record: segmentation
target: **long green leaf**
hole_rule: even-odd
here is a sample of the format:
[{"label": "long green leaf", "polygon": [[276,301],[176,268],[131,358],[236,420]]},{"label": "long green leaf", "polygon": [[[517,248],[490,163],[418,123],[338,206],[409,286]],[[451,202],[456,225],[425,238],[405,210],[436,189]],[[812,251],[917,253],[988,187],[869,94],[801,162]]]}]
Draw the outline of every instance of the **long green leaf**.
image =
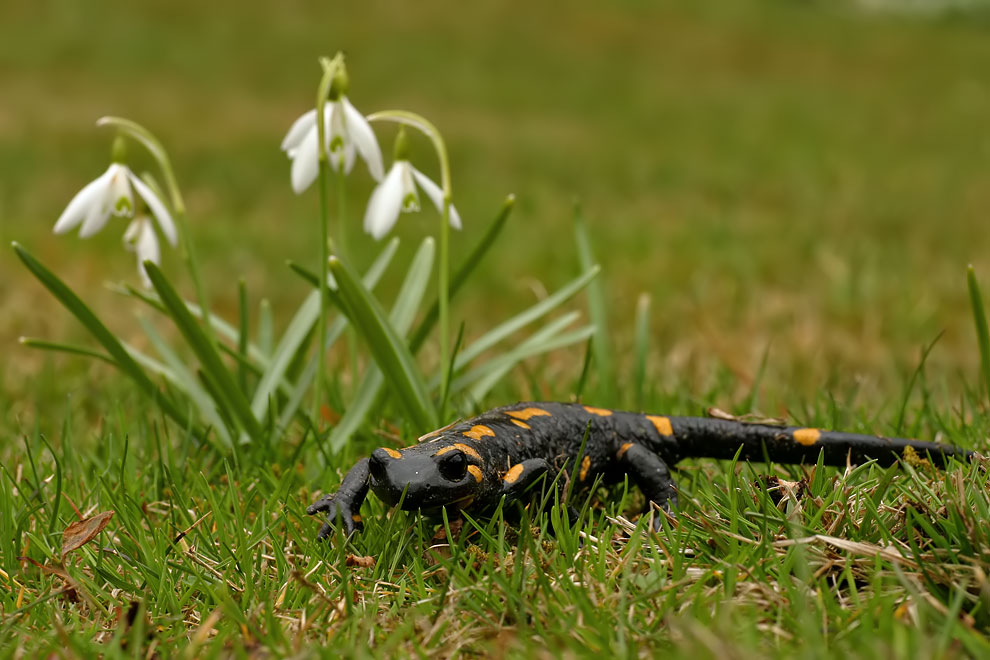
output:
[{"label": "long green leaf", "polygon": [[578,293],[594,279],[600,271],[600,267],[596,265],[592,267],[580,276],[546,298],[494,328],[476,340],[462,351],[458,356],[455,362],[455,370],[461,369],[480,355],[513,333],[534,321],[542,317]]},{"label": "long green leaf", "polygon": [[[495,243],[497,238],[503,229],[515,203],[515,195],[509,195],[503,203],[498,213],[482,237],[452,277],[448,294],[451,300],[467,281],[476,268],[481,262]],[[409,343],[411,353],[416,354],[429,334],[439,317],[439,301],[435,300],[412,336]]]},{"label": "long green leaf", "polygon": [[115,360],[107,354],[85,347],[27,337],[20,337],[19,342],[25,346],[55,352],[59,352],[82,356],[97,359],[103,361],[112,365],[117,366]]},{"label": "long green leaf", "polygon": [[19,243],[13,242],[12,246],[19,258],[32,273],[59,301],[67,310],[75,316],[90,333],[107,351],[121,370],[134,381],[136,385],[155,401],[169,417],[184,427],[188,422],[188,416],[181,413],[177,407],[148,377],[116,337],[66,284],[38,261]]},{"label": "long green leaf", "polygon": [[139,317],[139,322],[142,326],[152,345],[164,361],[170,371],[170,379],[188,396],[191,401],[199,410],[201,417],[214,427],[227,447],[232,446],[232,438],[217,412],[216,404],[194,375],[186,366],[184,362],[171,348],[151,324],[143,317]]},{"label": "long green leaf", "polygon": [[354,326],[367,343],[372,354],[414,424],[421,428],[434,428],[436,424],[436,412],[429,398],[427,389],[417,365],[407,347],[387,320],[378,303],[358,280],[348,266],[334,256],[330,258],[330,270],[337,282],[344,309]]},{"label": "long green leaf", "polygon": [[[389,316],[389,321],[399,336],[404,337],[412,323],[421,302],[431,275],[435,251],[433,239],[426,239],[422,243],[407,273]],[[332,431],[329,439],[330,453],[337,453],[366,419],[375,402],[384,383],[384,377],[377,364],[370,364],[358,387],[353,399],[348,405],[347,410]]]},{"label": "long green leaf", "polygon": [[[588,300],[590,319],[595,329],[595,334],[592,340],[595,358],[598,364],[600,392],[603,396],[601,405],[608,405],[616,390],[615,371],[610,336],[608,330],[608,313],[604,283],[600,279],[590,285],[588,291]],[[581,269],[586,271],[596,263],[594,257],[589,234],[580,207],[575,205],[574,224],[579,261]]]},{"label": "long green leaf", "polygon": [[210,379],[229,410],[253,441],[262,438],[262,429],[256,418],[252,414],[249,403],[237,386],[236,381],[223,362],[217,350],[159,268],[153,262],[145,261],[144,266],[149,279],[169,312],[174,322],[201,363],[206,377]]},{"label": "long green leaf", "polygon": [[[312,355],[296,382],[289,390],[287,402],[283,405],[279,418],[278,429],[285,429],[300,408],[302,401],[316,375],[317,355]],[[386,245],[369,267],[362,279],[364,286],[370,291],[374,290],[397,251],[400,239],[393,237]],[[346,316],[340,315],[327,328],[326,347],[328,350],[336,341],[345,329],[348,322]],[[302,267],[290,262],[289,265],[292,270],[309,281],[314,288],[318,285],[318,277]],[[297,350],[302,350],[301,345]]]},{"label": "long green leaf", "polygon": [[988,400],[990,400],[990,332],[988,328],[987,318],[979,285],[976,278],[974,268],[970,265],[967,271],[968,286],[975,325],[978,345],[980,351],[982,372]]},{"label": "long green leaf", "polygon": [[[163,314],[168,315],[168,311],[159,298],[154,292],[146,292],[127,284],[120,286],[116,284],[109,284],[108,288],[112,291],[135,299],[146,304],[150,307]],[[209,323],[214,332],[234,345],[239,345],[240,330],[214,314],[209,314]],[[247,353],[250,359],[263,369],[267,367],[269,359],[256,344],[249,342],[247,346]],[[186,307],[195,318],[202,320],[203,314],[198,304],[185,300]]]},{"label": "long green leaf", "polygon": [[594,330],[593,326],[586,326],[570,332],[550,337],[543,337],[537,342],[519,344],[521,345],[480,368],[485,372],[481,374],[476,383],[470,390],[469,399],[476,402],[481,402],[490,390],[517,364],[525,359],[543,354],[578,343],[586,341],[592,334]]},{"label": "long green leaf", "polygon": [[645,402],[645,384],[646,368],[649,346],[651,298],[645,291],[639,296],[636,307],[635,320],[634,363],[634,396],[636,410],[642,410]]},{"label": "long green leaf", "polygon": [[[295,358],[305,339],[315,325],[320,312],[319,291],[314,289],[307,297],[297,311],[275,349],[269,366],[256,389],[251,406],[256,419],[262,419],[267,413],[268,403],[276,388],[283,378],[286,371]],[[392,238],[367,271],[371,281],[370,288],[375,285],[396,252],[398,245],[398,239]],[[328,328],[328,338],[333,334]],[[342,325],[337,334],[343,329]]]}]

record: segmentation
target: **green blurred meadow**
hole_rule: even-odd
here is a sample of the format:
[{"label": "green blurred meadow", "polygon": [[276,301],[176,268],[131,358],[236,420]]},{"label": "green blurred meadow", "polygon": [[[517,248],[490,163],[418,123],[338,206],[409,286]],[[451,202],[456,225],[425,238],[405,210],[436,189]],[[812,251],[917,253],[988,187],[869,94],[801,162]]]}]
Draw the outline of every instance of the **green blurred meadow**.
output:
[{"label": "green blurred meadow", "polygon": [[[6,0],[0,8],[0,240],[21,242],[75,288],[126,340],[145,347],[132,302],[105,288],[106,281],[138,282],[133,256],[121,249],[119,228],[86,240],[50,231],[70,198],[109,164],[111,136],[93,123],[107,113],[137,120],[162,138],[177,170],[210,296],[221,315],[237,317],[237,279],[244,278],[253,303],[267,298],[283,326],[310,288],[284,264],[289,259],[316,268],[317,190],[294,196],[280,142],[293,120],[313,105],[321,55],[346,52],[353,103],[364,112],[400,107],[424,114],[441,129],[452,152],[454,198],[466,228],[451,239],[455,266],[481,236],[507,194],[517,196],[510,222],[451,316],[474,338],[579,273],[572,218],[579,202],[601,264],[620,374],[633,369],[634,309],[642,292],[652,297],[647,403],[672,414],[701,414],[708,405],[878,433],[919,432],[982,448],[987,436],[977,370],[979,358],[966,286],[967,263],[990,291],[990,9],[920,14],[865,10],[864,3],[786,0],[499,2],[253,2]],[[987,551],[985,469],[948,474],[894,477],[881,470],[785,472],[786,478],[807,479],[816,506],[785,510],[757,485],[764,473],[739,464],[693,463],[681,470],[685,514],[664,542],[695,549],[692,556],[624,537],[598,517],[602,546],[520,537],[518,553],[542,557],[543,578],[530,584],[504,568],[515,550],[462,548],[439,570],[426,562],[424,526],[395,531],[381,504],[369,504],[369,530],[354,552],[381,557],[373,573],[348,572],[344,552],[311,542],[319,523],[301,512],[319,490],[337,486],[335,470],[383,440],[367,429],[333,467],[295,428],[280,446],[253,448],[232,458],[183,440],[123,378],[103,365],[33,351],[16,343],[20,335],[82,343],[90,339],[5,246],[0,252],[0,510],[0,644],[16,638],[18,654],[55,650],[84,657],[113,635],[130,635],[131,649],[196,655],[214,632],[205,655],[297,652],[312,641],[354,643],[352,654],[543,653],[548,639],[575,656],[610,649],[623,656],[662,642],[678,657],[750,657],[768,649],[884,657],[960,656],[986,648],[990,606]],[[99,603],[90,610],[53,598],[62,583],[7,551],[50,561],[76,501],[85,512],[113,508],[113,548],[80,552],[70,572]],[[572,394],[585,354],[579,345],[526,364],[482,406]],[[428,209],[399,219],[400,264],[382,286],[387,301],[421,237],[436,233],[437,215]],[[363,266],[378,249],[359,227],[372,179],[357,164],[348,235]],[[151,646],[109,613],[131,601],[149,615]],[[826,550],[788,543],[805,533],[865,544]],[[177,255],[165,249],[163,269],[190,298],[194,292]],[[878,548],[913,544],[921,570],[880,557]],[[338,617],[350,579],[360,588],[365,617]],[[426,142],[416,141],[412,160],[434,177],[438,168]],[[626,376],[613,402],[634,406]],[[175,530],[189,531],[189,544],[178,555]],[[921,380],[911,377],[933,341]],[[388,160],[393,132],[378,133]],[[583,295],[566,308],[587,310]],[[214,518],[192,531],[201,512]],[[609,513],[631,510],[624,498]],[[436,362],[435,340],[423,360]]]},{"label": "green blurred meadow", "polygon": [[[405,107],[427,115],[444,131],[453,153],[455,200],[467,224],[452,249],[467,249],[507,193],[517,194],[517,209],[473,296],[454,309],[470,336],[576,272],[570,224],[574,199],[582,202],[604,269],[619,354],[628,345],[635,298],[646,291],[654,302],[652,377],[659,386],[704,389],[719,370],[729,369],[745,392],[767,349],[767,395],[857,389],[868,405],[885,400],[919,361],[920,349],[944,332],[929,360],[929,374],[957,392],[959,379],[973,377],[976,362],[963,273],[968,262],[990,282],[990,241],[984,227],[990,202],[990,81],[990,41],[985,14],[975,13],[928,18],[858,11],[854,6],[812,2],[566,3],[474,2],[468,10],[434,2],[297,3],[183,2],[6,2],[0,24],[0,238],[24,243],[78,286],[103,314],[132,315],[119,298],[99,288],[103,280],[134,278],[132,257],[120,250],[112,231],[88,241],[50,235],[50,227],[74,192],[107,166],[110,139],[92,123],[104,113],[131,117],[155,131],[170,150],[188,201],[195,239],[205,259],[210,293],[232,314],[237,277],[283,312],[294,308],[305,289],[282,265],[287,258],[312,264],[316,191],[296,198],[288,187],[288,163],[277,147],[291,121],[313,103],[318,56],[342,49],[349,55],[353,101],[363,110]],[[13,343],[19,334],[71,338],[74,326],[7,251],[0,260],[0,324],[5,340],[4,389],[19,398],[43,361]],[[411,241],[435,229],[435,215],[404,217],[399,233]],[[364,200],[351,198],[356,237]],[[423,143],[419,161],[431,173],[432,156]],[[180,273],[178,259],[166,253],[166,272]],[[371,241],[362,236],[360,250],[371,255]]]}]

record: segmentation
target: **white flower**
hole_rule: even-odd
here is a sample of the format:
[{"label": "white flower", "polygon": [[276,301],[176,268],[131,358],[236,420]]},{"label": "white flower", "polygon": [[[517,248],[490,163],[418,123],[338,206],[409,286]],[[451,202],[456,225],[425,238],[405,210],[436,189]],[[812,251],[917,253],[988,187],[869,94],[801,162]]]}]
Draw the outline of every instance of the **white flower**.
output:
[{"label": "white flower", "polygon": [[144,261],[150,261],[158,265],[161,261],[161,253],[158,239],[149,217],[143,214],[134,218],[125,231],[123,240],[126,250],[136,253],[139,273],[145,287],[151,289],[152,285],[144,267]]},{"label": "white flower", "polygon": [[[381,181],[383,176],[383,162],[380,148],[374,133],[365,117],[359,113],[344,95],[335,101],[327,101],[324,107],[325,135],[325,148],[330,165],[338,172],[342,168],[345,173],[350,173],[354,163],[356,153],[360,154],[367,164],[371,175],[376,181]],[[318,129],[315,108],[295,120],[280,146],[292,160],[291,179],[293,190],[298,194],[304,191],[316,179],[318,172]]]},{"label": "white flower", "polygon": [[[395,224],[401,212],[412,212],[420,210],[419,199],[415,183],[419,186],[442,214],[443,208],[443,194],[439,186],[411,165],[408,160],[396,160],[382,182],[373,191],[367,207],[364,219],[364,229],[377,240],[387,234]],[[455,207],[450,205],[449,225],[457,229],[461,229],[461,220]]]},{"label": "white flower", "polygon": [[112,163],[104,174],[84,187],[70,202],[57,221],[53,229],[56,234],[61,234],[69,231],[81,223],[80,237],[86,238],[95,234],[103,228],[111,216],[130,217],[134,215],[134,190],[139,195],[157,221],[167,239],[174,246],[177,242],[177,231],[172,218],[165,205],[146,184],[133,174],[127,166],[120,163]]}]

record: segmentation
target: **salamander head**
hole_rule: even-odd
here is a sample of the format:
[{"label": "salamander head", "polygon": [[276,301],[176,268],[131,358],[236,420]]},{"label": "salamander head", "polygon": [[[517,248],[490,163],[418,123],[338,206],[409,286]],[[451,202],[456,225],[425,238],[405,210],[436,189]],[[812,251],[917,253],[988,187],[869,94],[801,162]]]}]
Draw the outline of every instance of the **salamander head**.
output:
[{"label": "salamander head", "polygon": [[433,441],[400,450],[380,448],[373,452],[369,461],[370,487],[381,500],[390,506],[396,506],[402,498],[402,508],[406,510],[435,510],[442,506],[463,508],[470,504],[480,487],[483,478],[480,456],[476,450],[463,443]]}]

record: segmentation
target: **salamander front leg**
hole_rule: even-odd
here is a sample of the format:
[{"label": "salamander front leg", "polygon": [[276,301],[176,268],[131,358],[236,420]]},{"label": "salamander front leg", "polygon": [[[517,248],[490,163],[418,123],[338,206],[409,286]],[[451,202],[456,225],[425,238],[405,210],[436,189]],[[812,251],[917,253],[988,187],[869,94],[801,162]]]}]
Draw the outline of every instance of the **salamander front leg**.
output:
[{"label": "salamander front leg", "polygon": [[361,459],[345,476],[338,491],[327,495],[307,508],[307,514],[326,513],[326,520],[318,534],[318,540],[323,540],[329,537],[336,525],[340,524],[348,536],[364,528],[359,511],[368,491],[369,485],[369,458]]},{"label": "salamander front leg", "polygon": [[[513,465],[503,476],[502,485],[502,492],[508,502],[520,501],[523,497],[541,478],[546,477],[545,488],[554,479],[554,470],[547,460],[540,458],[532,458]],[[566,507],[569,520],[572,525],[576,523],[579,518],[577,510],[568,503]],[[551,506],[554,502],[548,501],[547,506]]]},{"label": "salamander front leg", "polygon": [[[656,454],[645,447],[635,443],[627,443],[622,445],[616,455],[617,461],[622,470],[629,475],[640,488],[649,503],[654,503],[669,514],[677,505],[677,494],[676,485],[665,462]],[[660,515],[653,515],[653,529],[658,532],[661,528]]]}]

